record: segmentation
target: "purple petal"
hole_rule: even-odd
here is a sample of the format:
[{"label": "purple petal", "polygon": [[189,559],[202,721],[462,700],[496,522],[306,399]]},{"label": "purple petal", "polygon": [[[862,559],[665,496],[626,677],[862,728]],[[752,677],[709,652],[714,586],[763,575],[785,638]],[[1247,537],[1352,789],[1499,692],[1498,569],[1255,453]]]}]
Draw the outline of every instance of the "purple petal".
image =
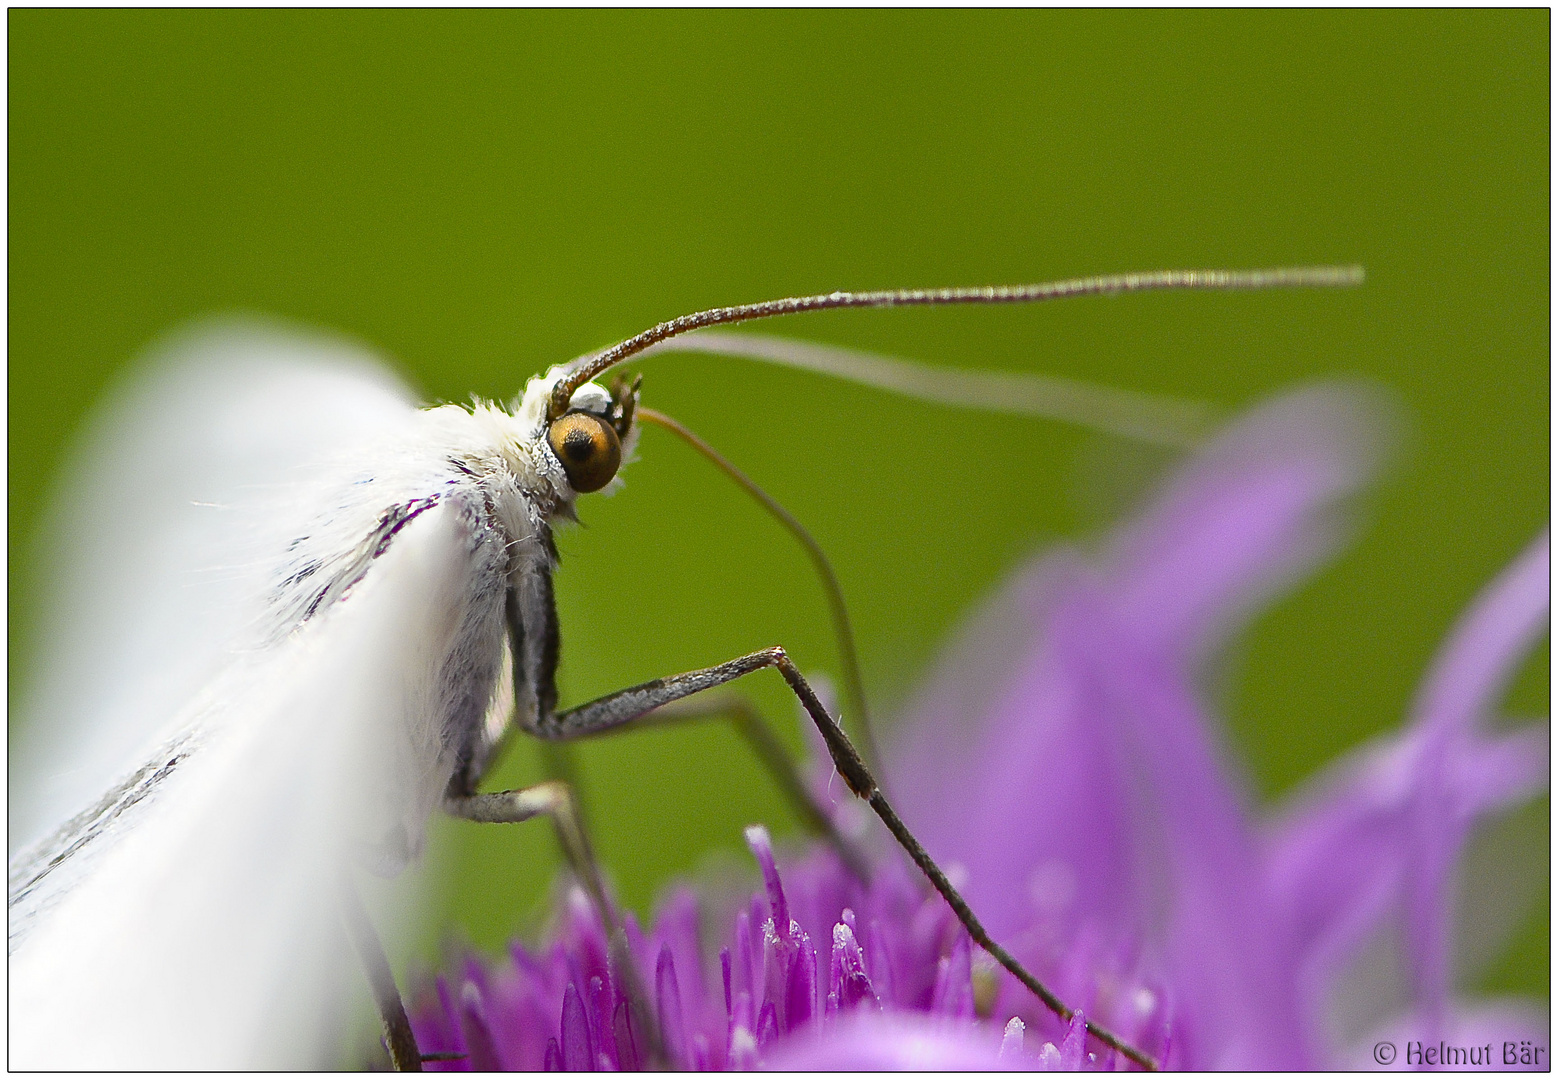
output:
[{"label": "purple petal", "polygon": [[[700,1013],[699,1007],[706,999],[702,945],[700,939],[700,904],[696,893],[685,885],[674,888],[661,905],[655,921],[653,939],[663,948],[669,948],[676,963],[678,983],[689,1027],[696,1026]],[[715,1030],[722,1030],[723,1025],[718,1025]]]},{"label": "purple petal", "polygon": [[[729,1008],[721,998],[722,983],[710,984],[707,979],[701,932],[703,908],[697,894],[689,887],[677,887],[662,905],[655,922],[654,939],[669,949],[674,960],[686,1038],[684,1045],[690,1049],[694,1038],[701,1033],[709,1045],[723,1049],[728,1038]],[[722,961],[721,983],[725,974]]]},{"label": "purple petal", "polygon": [[1420,776],[1408,815],[1407,916],[1411,958],[1421,1009],[1429,1025],[1443,1016],[1448,1006],[1451,899],[1450,879],[1468,824],[1458,813],[1449,775],[1479,719],[1495,707],[1494,695],[1500,691],[1546,624],[1549,582],[1549,542],[1545,530],[1477,599],[1440,650],[1420,695],[1413,727],[1425,742]]},{"label": "purple petal", "polygon": [[1123,622],[1137,628],[1143,639],[1187,659],[1204,650],[1249,615],[1253,607],[1300,576],[1332,551],[1341,538],[1336,502],[1360,488],[1377,467],[1390,436],[1390,406],[1367,386],[1332,384],[1296,391],[1266,402],[1239,419],[1190,460],[1142,516],[1120,531],[1112,546],[1110,575]]},{"label": "purple petal", "polygon": [[879,1007],[880,1002],[865,969],[863,957],[850,927],[843,921],[835,925],[830,968],[832,979],[830,994],[839,1010],[848,1010],[864,1001],[875,1007]]},{"label": "purple petal", "polygon": [[453,1021],[452,1028],[452,1033],[456,1043],[451,1049],[463,1052],[467,1050],[465,1043],[458,1024],[459,1011],[454,1004],[452,995],[447,980],[441,976],[436,980],[436,992],[443,1014]]},{"label": "purple petal", "polygon": [[974,1013],[970,945],[966,933],[959,932],[955,937],[949,956],[944,959],[938,967],[938,979],[931,1007],[931,1012],[952,1017],[972,1017]]},{"label": "purple petal", "polygon": [[580,967],[576,977],[587,978],[592,975],[607,976],[609,968],[609,949],[604,928],[592,902],[582,888],[574,886],[567,890],[559,940],[566,948],[566,954]]},{"label": "purple petal", "polygon": [[625,999],[618,1002],[613,1017],[613,1037],[616,1047],[616,1055],[622,1072],[639,1071],[642,1066],[637,1047],[637,1038],[633,1028],[629,1004]]},{"label": "purple petal", "polygon": [[896,1002],[893,992],[892,970],[885,939],[886,935],[879,920],[873,920],[871,924],[871,933],[868,946],[870,962],[866,970],[871,977],[868,981],[874,996],[882,1003]]},{"label": "purple petal", "polygon": [[758,1019],[756,1035],[759,1048],[765,1047],[773,1041],[778,1035],[777,1009],[774,1002],[769,1001],[762,1006]]},{"label": "purple petal", "polygon": [[781,936],[789,935],[790,917],[786,900],[778,872],[769,834],[764,826],[754,825],[744,831],[749,848],[759,864],[770,903],[771,915],[774,925]]},{"label": "purple petal", "polygon": [[606,1036],[611,1029],[611,1019],[615,996],[612,988],[599,976],[592,976],[589,985],[589,1028],[592,1036],[591,1043],[598,1059],[603,1060],[607,1068],[614,1069],[618,1067],[613,1039]]},{"label": "purple petal", "polygon": [[756,1060],[757,1047],[752,999],[749,991],[741,990],[735,996],[727,1039],[727,1067],[732,1070],[744,1070],[752,1068]]},{"label": "purple petal", "polygon": [[685,1068],[687,1064],[687,1033],[683,1020],[681,1002],[674,961],[669,946],[664,946],[657,961],[656,980],[657,1008],[662,1040],[672,1068]]},{"label": "purple petal", "polygon": [[1357,488],[1377,455],[1378,412],[1357,392],[1324,387],[1280,398],[1245,417],[1189,462],[1096,563],[1064,551],[1032,564],[965,634],[903,725],[908,739],[893,761],[888,791],[933,856],[967,869],[969,901],[998,940],[1043,924],[1064,941],[1086,920],[1101,927],[1109,941],[1159,926],[1145,945],[1177,992],[1207,1066],[1301,1066],[1312,1059],[1292,991],[1293,945],[1283,926],[1270,920],[1258,846],[1249,830],[1241,786],[1216,739],[1197,686],[1200,661],[1253,607],[1335,545],[1338,502]]},{"label": "purple petal", "polygon": [[1545,724],[1532,724],[1512,734],[1479,740],[1480,745],[1457,754],[1448,764],[1450,786],[1455,797],[1455,813],[1463,820],[1469,820],[1481,814],[1506,808],[1536,796],[1549,787],[1550,736]]},{"label": "purple petal", "polygon": [[738,1010],[731,1030],[727,1052],[727,1068],[732,1071],[750,1071],[757,1066],[759,1049],[750,1014],[750,997],[743,990],[738,996]]},{"label": "purple petal", "polygon": [[778,1071],[984,1071],[1031,1068],[1029,1061],[1004,1059],[1000,1056],[1001,1031],[962,1022],[946,1022],[922,1015],[864,1011],[841,1016],[831,1028],[814,1037],[809,1031],[780,1041],[764,1051],[763,1068]]},{"label": "purple petal", "polygon": [[1418,697],[1414,725],[1432,732],[1455,728],[1468,729],[1495,708],[1496,698],[1548,624],[1549,592],[1549,535],[1544,529],[1509,567],[1479,595],[1440,650]]},{"label": "purple petal", "polygon": [[777,1012],[785,1001],[787,976],[789,972],[790,954],[785,940],[780,938],[774,927],[773,919],[764,922],[764,942],[763,965],[765,977],[764,994],[764,1008],[773,1007],[779,1031],[787,1030]]},{"label": "purple petal", "polygon": [[1267,862],[1268,887],[1295,933],[1295,946],[1323,969],[1334,964],[1355,945],[1399,887],[1405,855],[1402,832],[1418,751],[1414,744],[1396,741],[1369,744],[1340,761],[1307,787],[1274,825]]},{"label": "purple petal", "polygon": [[786,1031],[794,1030],[810,1022],[815,1010],[817,962],[815,952],[809,937],[802,932],[799,936],[799,944],[792,956],[786,982],[784,1021]]},{"label": "purple petal", "polygon": [[759,972],[753,946],[752,918],[748,912],[744,911],[738,914],[736,921],[736,987],[755,996],[758,992],[757,979]]},{"label": "purple petal", "polygon": [[[1105,694],[1123,668],[1192,689],[1189,657],[1257,598],[1319,554],[1335,533],[1328,510],[1358,483],[1373,452],[1367,408],[1351,394],[1328,388],[1284,397],[1244,419],[1190,463],[1097,568],[1064,550],[1030,565],[964,634],[905,720],[889,778],[903,778],[889,789],[905,817],[937,858],[966,866],[971,900],[994,932],[1017,930],[1031,921],[1029,875],[1037,870],[1072,883],[1059,891],[1060,903],[1118,919],[1131,913],[1140,856],[1135,850],[1133,735]],[[1184,718],[1200,741],[1203,718],[1193,710]]]},{"label": "purple petal", "polygon": [[1025,1026],[1022,1020],[1013,1016],[1008,1022],[1004,1030],[998,1057],[1003,1063],[1010,1062],[1014,1064],[1022,1057],[1024,1050],[1024,1038]]},{"label": "purple petal", "polygon": [[1547,602],[1547,538],[1545,532],[1478,598],[1446,643],[1424,684],[1414,724],[1402,735],[1368,745],[1327,769],[1274,824],[1265,871],[1271,893],[1292,925],[1304,965],[1306,1009],[1318,1015],[1338,967],[1393,905],[1406,898],[1411,962],[1425,1022],[1442,1015],[1447,1002],[1450,876],[1469,827],[1477,816],[1541,789],[1547,774],[1547,733],[1535,726],[1510,735],[1487,737],[1478,732],[1478,720],[1494,708],[1499,690],[1543,623]]},{"label": "purple petal", "polygon": [[[632,911],[626,911],[621,914],[623,933],[627,940],[629,954],[642,970],[652,966],[656,954],[649,951],[650,947],[636,916]],[[620,988],[626,985],[618,974],[616,984]]]},{"label": "purple petal", "polygon": [[720,959],[724,993],[724,999],[727,1016],[731,1016],[733,1007],[732,988],[732,975],[731,954],[728,946],[720,949]]},{"label": "purple petal", "polygon": [[568,1071],[591,1071],[595,1057],[582,999],[576,985],[570,982],[565,993],[561,1017],[560,1041],[564,1068]]},{"label": "purple petal", "polygon": [[1066,1036],[1060,1048],[1060,1068],[1066,1071],[1079,1071],[1083,1068],[1086,1037],[1086,1019],[1079,1010],[1073,1016],[1069,1024]]},{"label": "purple petal", "polygon": [[471,1071],[496,1071],[504,1068],[498,1057],[479,988],[473,982],[466,982],[462,988],[460,1016],[462,1032],[468,1049],[468,1062]]},{"label": "purple petal", "polygon": [[[442,1053],[467,1054],[467,1048],[459,1028],[458,1015],[454,1008],[446,979],[440,976],[434,982],[434,995],[437,1005],[424,1001],[412,1012],[410,1019],[418,1045],[424,1053]],[[428,1063],[427,1068],[433,1071],[469,1071],[468,1057],[453,1060]]]}]

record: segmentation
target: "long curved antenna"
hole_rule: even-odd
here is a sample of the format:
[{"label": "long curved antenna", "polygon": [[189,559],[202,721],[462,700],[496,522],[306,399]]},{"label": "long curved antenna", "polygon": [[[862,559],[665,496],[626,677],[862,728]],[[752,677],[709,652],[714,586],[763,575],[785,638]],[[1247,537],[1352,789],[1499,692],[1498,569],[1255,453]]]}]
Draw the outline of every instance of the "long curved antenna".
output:
[{"label": "long curved antenna", "polygon": [[1197,446],[1212,423],[1216,411],[1202,403],[1180,398],[1142,393],[1084,381],[1042,374],[946,368],[862,350],[760,334],[699,331],[651,346],[641,358],[666,352],[696,352],[738,357],[820,373],[940,405],[974,408],[984,412],[1059,420],[1118,436],[1179,449]]},{"label": "long curved antenna", "polygon": [[582,385],[621,362],[659,342],[696,329],[817,310],[960,304],[1022,303],[1089,295],[1161,290],[1244,290],[1289,287],[1334,287],[1360,284],[1365,274],[1360,266],[1280,268],[1243,271],[1215,270],[1173,270],[1079,278],[1040,284],[920,290],[889,290],[852,293],[844,291],[705,310],[664,322],[590,357],[583,358],[553,387],[547,419],[555,419],[568,409],[573,393]]},{"label": "long curved antenna", "polygon": [[868,766],[879,767],[881,762],[868,712],[853,631],[839,582],[822,548],[796,518],[737,467],[688,428],[667,415],[640,405],[636,411],[637,418],[663,427],[682,438],[749,493],[795,537],[808,553],[821,581],[828,599],[838,645],[846,695],[856,718],[854,726],[859,735]]}]

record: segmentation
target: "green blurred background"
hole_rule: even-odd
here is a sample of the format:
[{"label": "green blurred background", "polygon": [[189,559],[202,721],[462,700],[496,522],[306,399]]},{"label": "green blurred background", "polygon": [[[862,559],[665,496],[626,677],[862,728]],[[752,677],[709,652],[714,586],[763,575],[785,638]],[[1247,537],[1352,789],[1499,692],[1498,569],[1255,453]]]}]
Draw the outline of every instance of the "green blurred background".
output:
[{"label": "green blurred background", "polygon": [[[31,533],[81,415],[156,334],[211,310],[260,310],[354,335],[388,355],[429,398],[509,397],[531,373],[670,316],[708,306],[840,288],[1011,282],[1147,268],[1362,262],[1370,283],[1346,293],[1146,296],[1015,309],[876,312],[807,317],[768,330],[965,366],[1044,371],[1241,407],[1285,385],[1338,373],[1364,374],[1394,388],[1411,418],[1405,457],[1371,502],[1367,528],[1340,560],[1262,616],[1238,645],[1225,694],[1231,738],[1261,799],[1278,798],[1345,748],[1398,723],[1433,652],[1460,610],[1548,518],[1548,12],[1412,12],[43,12],[9,12],[9,659],[24,688],[37,595]],[[971,415],[737,361],[687,357],[646,362],[644,399],[703,433],[811,526],[834,560],[854,609],[868,688],[881,714],[905,697],[960,614],[1041,545],[1096,530],[1108,475],[1147,473],[1155,462],[1058,423],[998,421],[999,440]],[[807,670],[837,670],[823,602],[802,555],[753,504],[661,431],[648,431],[622,494],[583,505],[586,526],[560,538],[565,702],[782,642]],[[740,851],[740,826],[762,820],[789,834],[794,821],[732,734],[710,728],[590,744],[581,760],[601,851],[624,897],[642,912],[669,879]],[[556,861],[547,829],[442,825],[434,851],[453,932],[489,946],[535,919]],[[1547,993],[1546,802],[1511,826],[1541,861],[1539,894],[1521,931],[1475,986]],[[1517,714],[1547,712],[1546,647],[1523,670],[1508,705]],[[748,689],[800,744],[780,681],[765,675]],[[532,747],[520,746],[496,780],[521,784],[539,775]]]}]

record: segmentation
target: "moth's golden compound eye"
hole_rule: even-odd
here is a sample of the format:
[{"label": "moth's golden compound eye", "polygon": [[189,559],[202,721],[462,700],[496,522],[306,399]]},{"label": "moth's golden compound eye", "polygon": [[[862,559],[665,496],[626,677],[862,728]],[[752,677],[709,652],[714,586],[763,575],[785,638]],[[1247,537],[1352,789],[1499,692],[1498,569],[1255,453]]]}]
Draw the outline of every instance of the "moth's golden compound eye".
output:
[{"label": "moth's golden compound eye", "polygon": [[563,466],[570,484],[576,492],[586,493],[600,490],[614,477],[621,463],[621,444],[617,433],[608,422],[590,413],[572,412],[552,422],[548,430],[549,444]]}]

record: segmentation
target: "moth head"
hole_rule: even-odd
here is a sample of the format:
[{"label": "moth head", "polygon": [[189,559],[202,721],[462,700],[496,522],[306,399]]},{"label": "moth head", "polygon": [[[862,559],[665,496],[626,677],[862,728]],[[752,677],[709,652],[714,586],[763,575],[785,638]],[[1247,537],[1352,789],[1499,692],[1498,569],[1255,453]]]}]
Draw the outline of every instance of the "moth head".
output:
[{"label": "moth head", "polygon": [[594,383],[585,383],[572,394],[568,410],[549,424],[547,431],[548,444],[563,468],[570,485],[576,492],[587,493],[602,490],[615,476],[623,460],[623,445],[631,435],[641,376],[629,380],[619,375],[613,379],[609,390]]}]

